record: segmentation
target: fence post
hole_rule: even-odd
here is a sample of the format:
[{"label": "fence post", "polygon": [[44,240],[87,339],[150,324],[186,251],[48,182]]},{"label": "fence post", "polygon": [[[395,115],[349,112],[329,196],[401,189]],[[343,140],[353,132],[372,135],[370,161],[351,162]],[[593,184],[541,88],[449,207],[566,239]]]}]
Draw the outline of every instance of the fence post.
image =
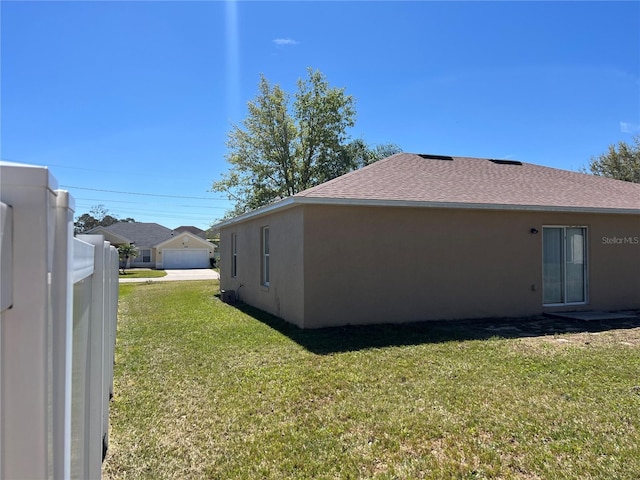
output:
[{"label": "fence post", "polygon": [[48,357],[49,301],[48,274],[51,270],[52,237],[49,230],[52,226],[52,206],[56,204],[54,190],[57,184],[46,168],[4,163],[0,164],[0,201],[13,207],[13,295],[12,308],[0,312],[0,436],[1,478],[48,478],[50,474],[49,467],[50,443],[49,412],[49,361]]},{"label": "fence post", "polygon": [[106,247],[108,251],[107,263],[110,274],[108,281],[108,286],[106,295],[107,297],[105,314],[109,335],[105,334],[104,338],[105,346],[104,350],[105,358],[104,384],[106,393],[106,407],[103,411],[103,459],[107,452],[109,439],[108,435],[109,427],[109,401],[112,397],[114,393],[114,376],[115,354],[117,327],[117,318],[119,291],[119,254],[117,249],[113,246]]},{"label": "fence post", "polygon": [[[13,221],[12,208],[7,204],[0,202],[0,323],[2,320],[2,312],[12,307],[13,299]],[[2,362],[2,351],[1,328],[0,326],[0,371]],[[3,383],[0,379],[0,411],[3,396],[2,391]],[[0,453],[0,478],[2,475],[3,470],[2,461],[2,454]],[[3,451],[2,436],[0,433],[0,452]],[[0,413],[0,428],[2,428],[2,419]]]},{"label": "fence post", "polygon": [[12,307],[13,300],[13,220],[12,209],[9,205],[0,202],[0,272],[1,276],[0,281],[0,312]]},{"label": "fence post", "polygon": [[117,313],[118,305],[119,283],[119,269],[119,255],[117,249],[113,245],[110,249],[111,255],[111,271],[114,272],[111,279],[111,296],[110,301],[111,307],[109,315],[110,321],[109,355],[109,373],[107,376],[107,380],[109,384],[109,393],[112,398],[114,391],[113,389],[115,356],[115,351],[117,328]]},{"label": "fence post", "polygon": [[73,324],[73,279],[74,265],[73,224],[74,202],[72,197],[65,191],[58,190],[55,197],[53,250],[51,276],[51,306],[52,310],[51,329],[51,346],[52,376],[51,380],[52,402],[52,432],[53,474],[54,478],[71,478],[71,442],[72,386]]},{"label": "fence post", "polygon": [[72,478],[100,478],[103,448],[108,430],[108,404],[112,383],[118,289],[117,251],[100,237],[92,244],[73,238],[74,200],[67,192],[60,190],[47,168],[0,162],[0,420],[0,479],[27,478],[67,479]]}]

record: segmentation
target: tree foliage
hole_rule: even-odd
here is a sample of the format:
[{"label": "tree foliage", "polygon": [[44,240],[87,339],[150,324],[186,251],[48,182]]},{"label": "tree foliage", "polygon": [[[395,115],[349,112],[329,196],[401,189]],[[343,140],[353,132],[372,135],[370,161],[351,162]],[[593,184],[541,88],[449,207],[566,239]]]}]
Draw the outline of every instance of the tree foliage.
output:
[{"label": "tree foliage", "polygon": [[636,135],[633,139],[635,145],[629,145],[622,141],[615,145],[608,146],[608,152],[597,157],[592,157],[589,166],[589,170],[592,174],[631,182],[640,183],[640,135]]},{"label": "tree foliage", "polygon": [[353,98],[345,93],[344,89],[330,87],[324,75],[316,70],[308,69],[308,78],[298,80],[296,92],[293,98],[278,85],[272,85],[265,77],[261,76],[258,96],[248,103],[248,117],[239,125],[234,125],[228,135],[226,160],[231,164],[231,168],[220,180],[213,183],[212,190],[226,193],[231,200],[235,201],[235,208],[228,214],[235,215],[260,207],[278,199],[287,197],[371,162],[378,158],[381,153],[387,150],[399,151],[398,146],[392,145],[371,149],[361,140],[348,143],[347,130],[355,124],[355,111]]},{"label": "tree foliage", "polygon": [[382,159],[402,151],[398,145],[392,143],[382,144],[371,147],[363,139],[358,139],[351,142],[344,147],[345,154],[344,163],[345,171],[338,173],[341,175],[349,171],[361,168]]},{"label": "tree foliage", "polygon": [[86,232],[98,226],[109,226],[115,223],[122,222],[135,222],[134,218],[118,219],[118,218],[108,214],[108,210],[101,204],[92,207],[89,213],[85,213],[78,217],[74,223],[74,233],[78,234]]},{"label": "tree foliage", "polygon": [[119,258],[120,262],[120,269],[124,274],[128,263],[129,259],[133,259],[139,255],[139,248],[132,244],[123,244],[118,247]]}]

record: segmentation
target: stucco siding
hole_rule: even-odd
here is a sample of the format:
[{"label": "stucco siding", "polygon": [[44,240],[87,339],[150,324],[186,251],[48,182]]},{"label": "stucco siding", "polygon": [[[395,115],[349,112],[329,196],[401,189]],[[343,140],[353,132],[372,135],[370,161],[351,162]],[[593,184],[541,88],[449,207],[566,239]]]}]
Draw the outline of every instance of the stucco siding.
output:
[{"label": "stucco siding", "polygon": [[590,307],[597,310],[640,309],[640,216],[619,216],[611,215],[609,216],[594,216],[590,224],[589,267],[589,281]]},{"label": "stucco siding", "polygon": [[183,232],[176,233],[175,237],[158,245],[152,249],[152,262],[158,268],[164,268],[164,264],[162,252],[166,249],[198,249],[200,250],[207,249],[208,251],[209,258],[213,258],[215,249],[213,244],[192,234],[187,235]]},{"label": "stucco siding", "polygon": [[[304,312],[303,245],[303,208],[294,208],[246,222],[240,223],[221,229],[220,238],[221,266],[221,289],[235,290],[240,300],[303,327]],[[270,286],[261,285],[261,235],[263,227],[268,227],[270,236]],[[237,264],[237,276],[232,276],[232,243],[231,236],[236,234]]]},{"label": "stucco siding", "polygon": [[[542,308],[542,225],[579,225],[588,227],[589,303],[583,306],[571,306],[571,310],[640,308],[640,244],[603,245],[602,237],[634,238],[640,236],[640,219],[636,216],[413,208],[306,206],[304,237],[305,327],[444,319],[525,316],[569,308]],[[538,234],[531,234],[531,228],[538,229]]]},{"label": "stucco siding", "polygon": [[[131,266],[139,267],[152,268],[156,268],[156,262],[157,258],[156,249],[152,247],[148,246],[137,246],[139,253],[136,257],[130,260]],[[150,254],[151,254],[149,262],[143,262],[142,250],[150,250]]]}]

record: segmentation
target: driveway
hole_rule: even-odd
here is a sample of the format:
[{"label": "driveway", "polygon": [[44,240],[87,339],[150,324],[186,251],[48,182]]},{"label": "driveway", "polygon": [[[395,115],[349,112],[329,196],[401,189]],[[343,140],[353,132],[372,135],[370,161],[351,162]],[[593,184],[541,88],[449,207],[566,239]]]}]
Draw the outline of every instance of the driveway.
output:
[{"label": "driveway", "polygon": [[219,279],[219,273],[210,269],[170,269],[166,271],[167,275],[163,277],[153,278],[120,278],[119,283],[140,283],[153,282],[176,281],[203,280],[210,280]]}]

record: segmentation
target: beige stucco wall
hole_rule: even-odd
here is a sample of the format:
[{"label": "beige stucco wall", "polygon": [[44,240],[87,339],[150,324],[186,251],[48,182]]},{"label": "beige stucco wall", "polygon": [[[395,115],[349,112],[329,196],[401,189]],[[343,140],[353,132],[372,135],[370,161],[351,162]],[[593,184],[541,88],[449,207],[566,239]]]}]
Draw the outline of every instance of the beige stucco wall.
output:
[{"label": "beige stucco wall", "polygon": [[[305,208],[305,327],[312,328],[333,325],[397,322],[441,319],[528,316],[554,310],[607,309],[640,308],[640,245],[630,243],[613,245],[603,243],[602,237],[640,237],[640,220],[639,216],[572,214],[412,208],[350,207],[309,206]],[[589,302],[586,306],[542,308],[542,225],[578,225],[588,227]],[[537,235],[529,233],[532,226],[540,231]]]},{"label": "beige stucco wall", "polygon": [[633,309],[640,308],[640,216],[593,216],[589,224],[590,228],[589,272],[591,308],[606,310]]},{"label": "beige stucco wall", "polygon": [[[221,272],[220,288],[226,290],[235,290],[240,300],[303,327],[303,304],[304,294],[303,271],[303,211],[300,207],[221,229],[220,237]],[[261,228],[269,226],[270,240],[270,287],[261,286]],[[237,233],[237,277],[231,277],[231,237],[233,233]]]},{"label": "beige stucco wall", "polygon": [[[352,324],[383,323],[446,319],[531,316],[558,310],[614,310],[640,308],[640,216],[416,208],[325,206],[299,206],[224,228],[221,232],[221,288],[237,290],[241,300],[305,328]],[[589,284],[587,304],[544,308],[542,297],[542,226],[587,226]],[[269,224],[271,239],[271,287],[260,286],[260,229]],[[231,278],[231,232],[238,235],[238,277]],[[530,228],[536,228],[540,233],[532,234]]]},{"label": "beige stucco wall", "polygon": [[[162,268],[162,249],[187,249],[189,248],[194,249],[208,249],[209,253],[209,258],[214,258],[214,245],[208,241],[192,235],[188,235],[183,232],[175,234],[175,237],[168,241],[161,243],[159,246],[152,249],[152,265],[154,265],[158,268]],[[185,237],[189,240],[185,242]]]},{"label": "beige stucco wall", "polygon": [[[156,257],[157,259],[156,249],[154,248],[142,246],[138,246],[139,251],[140,251],[138,256],[130,260],[130,266],[152,268],[156,268]],[[150,262],[142,262],[142,254],[141,250],[151,250],[151,258]]]}]

